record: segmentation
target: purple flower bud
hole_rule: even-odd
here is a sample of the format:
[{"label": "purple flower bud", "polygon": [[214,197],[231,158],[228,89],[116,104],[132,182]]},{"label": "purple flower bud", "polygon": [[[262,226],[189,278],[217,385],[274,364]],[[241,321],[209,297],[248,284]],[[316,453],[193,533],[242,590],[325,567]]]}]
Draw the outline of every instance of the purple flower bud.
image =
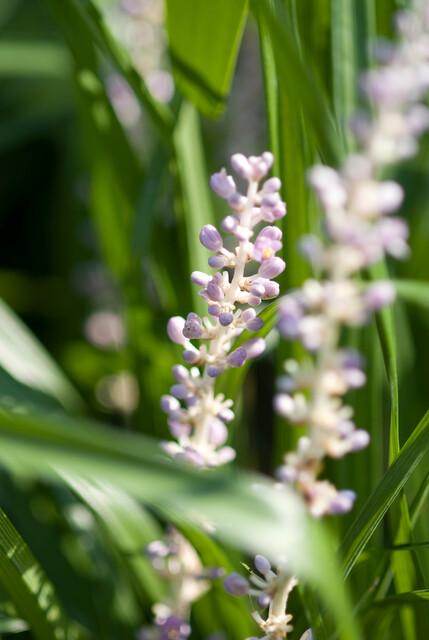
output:
[{"label": "purple flower bud", "polygon": [[253,258],[258,261],[261,262],[270,258],[273,257],[276,252],[281,249],[282,245],[281,240],[282,234],[281,230],[276,227],[271,226],[267,226],[260,231],[255,241],[253,251]]},{"label": "purple flower bud", "polygon": [[183,330],[183,335],[188,339],[196,339],[200,338],[203,334],[203,330],[201,318],[197,314],[193,313],[189,313],[186,320]]},{"label": "purple flower bud", "polygon": [[266,193],[270,193],[279,191],[281,188],[281,182],[278,177],[273,177],[264,182],[263,187],[263,191]]},{"label": "purple flower bud", "polygon": [[182,383],[186,382],[189,378],[189,372],[187,368],[182,365],[174,365],[172,371],[173,375],[177,382]]},{"label": "purple flower bud", "polygon": [[213,268],[218,269],[225,267],[227,263],[227,259],[224,256],[220,255],[214,255],[209,258],[208,261],[209,266]]},{"label": "purple flower bud", "polygon": [[246,352],[248,358],[255,358],[261,355],[265,351],[266,345],[264,338],[258,338],[254,337],[256,338],[252,338],[245,342],[243,346]]},{"label": "purple flower bud", "polygon": [[236,186],[233,178],[226,173],[225,169],[222,169],[221,171],[212,175],[210,180],[210,184],[212,189],[216,194],[222,198],[227,199],[236,191]]},{"label": "purple flower bud", "polygon": [[172,395],[176,398],[181,399],[183,399],[187,398],[190,394],[190,392],[187,388],[187,387],[182,384],[177,384],[172,386],[170,390]]},{"label": "purple flower bud", "polygon": [[174,420],[169,421],[169,426],[170,432],[173,437],[177,439],[184,437],[189,436],[191,432],[191,427],[189,424]]},{"label": "purple flower bud", "polygon": [[387,281],[378,281],[367,288],[364,294],[364,301],[366,306],[371,310],[377,311],[384,306],[391,304],[395,299],[396,294],[395,289],[391,282]]},{"label": "purple flower bud", "polygon": [[149,559],[153,559],[164,558],[168,556],[170,551],[168,546],[163,541],[159,540],[155,540],[147,545],[145,548],[145,553]]},{"label": "purple flower bud", "polygon": [[370,437],[368,433],[364,430],[360,429],[353,431],[349,439],[353,451],[357,451],[362,449],[369,445]]},{"label": "purple flower bud", "polygon": [[226,232],[231,233],[235,230],[238,224],[238,219],[235,217],[230,215],[225,217],[221,224],[222,229]]},{"label": "purple flower bud", "polygon": [[219,279],[212,278],[207,286],[207,292],[210,299],[216,301],[220,301],[224,299],[224,292],[222,288],[218,285]]},{"label": "purple flower bud", "polygon": [[269,573],[271,569],[271,565],[268,559],[264,556],[263,555],[257,554],[254,559],[254,565],[257,571],[263,575],[265,575]]},{"label": "purple flower bud", "polygon": [[247,203],[247,198],[241,194],[237,192],[236,192],[229,198],[228,199],[228,203],[230,207],[233,211],[240,212],[242,211]]},{"label": "purple flower bud", "polygon": [[216,317],[220,315],[220,313],[221,307],[217,304],[210,304],[208,307],[208,313],[213,316]]},{"label": "purple flower bud", "polygon": [[191,273],[191,281],[195,284],[199,285],[200,286],[206,287],[211,278],[212,277],[203,272],[197,271],[195,271]]},{"label": "purple flower bud", "polygon": [[190,350],[185,350],[183,353],[183,357],[185,361],[189,364],[196,364],[200,359],[200,355],[199,351],[195,350],[196,351]]},{"label": "purple flower bud", "polygon": [[281,258],[277,257],[273,257],[263,261],[258,271],[258,274],[263,277],[269,279],[275,278],[283,272],[286,266],[285,262]]},{"label": "purple flower bud", "polygon": [[261,608],[265,608],[269,606],[271,602],[271,599],[269,595],[265,593],[263,593],[258,596],[257,601],[259,607]]},{"label": "purple flower bud", "polygon": [[249,583],[244,577],[237,573],[231,573],[224,581],[224,587],[227,592],[232,595],[239,596],[243,596],[248,594],[249,588]]},{"label": "purple flower bud", "polygon": [[218,414],[219,419],[220,419],[224,422],[230,422],[234,419],[235,415],[234,412],[230,409],[226,408],[221,410]]},{"label": "purple flower bud", "polygon": [[279,481],[287,484],[291,484],[295,482],[297,478],[297,471],[293,467],[286,465],[282,465],[284,466],[279,467],[276,472],[276,476]]},{"label": "purple flower bud", "polygon": [[176,398],[172,396],[168,395],[163,395],[161,398],[161,408],[165,413],[169,414],[174,411],[176,411],[180,408],[180,404]]},{"label": "purple flower bud", "polygon": [[223,244],[222,238],[218,230],[212,225],[208,224],[203,227],[200,232],[199,237],[201,244],[208,249],[212,251],[218,251],[222,248]]},{"label": "purple flower bud", "polygon": [[173,638],[176,640],[187,640],[191,633],[191,629],[190,625],[176,615],[171,615],[166,618],[156,623],[160,630],[160,635],[159,640],[170,640]]},{"label": "purple flower bud", "polygon": [[237,368],[242,366],[246,360],[248,356],[246,349],[243,347],[239,347],[232,352],[228,355],[227,360],[228,365],[234,368]]},{"label": "purple flower bud", "polygon": [[329,512],[333,515],[340,515],[346,513],[352,509],[356,496],[355,492],[348,490],[344,490],[338,492],[331,502],[329,506]]},{"label": "purple flower bud", "polygon": [[268,172],[272,165],[274,160],[274,155],[270,152],[265,152],[260,156],[249,156],[248,160],[252,168],[252,178],[255,180],[259,180],[265,176]]},{"label": "purple flower bud", "polygon": [[208,430],[207,434],[209,443],[216,448],[224,444],[227,439],[228,435],[227,429],[222,421],[215,417],[209,422],[208,426]]},{"label": "purple flower bud", "polygon": [[391,213],[401,206],[404,196],[403,188],[397,183],[393,181],[383,181],[378,186],[379,208],[379,212],[385,214]]},{"label": "purple flower bud", "polygon": [[246,324],[252,320],[256,317],[256,311],[253,309],[246,309],[241,313],[241,318],[245,324]]},{"label": "purple flower bud", "polygon": [[265,299],[270,299],[278,296],[279,294],[280,288],[278,283],[274,281],[271,281],[267,280],[265,284],[265,289],[263,297]]},{"label": "purple flower bud", "polygon": [[255,296],[262,297],[265,293],[265,285],[259,282],[254,282],[256,283],[253,283],[250,289],[251,294]]},{"label": "purple flower bud", "polygon": [[222,326],[226,326],[230,325],[233,321],[234,317],[232,313],[228,312],[224,312],[226,313],[221,313],[219,316],[219,321]]},{"label": "purple flower bud", "polygon": [[223,373],[224,369],[222,366],[211,365],[207,367],[207,374],[208,376],[213,378],[217,377]]},{"label": "purple flower bud", "polygon": [[167,324],[167,333],[171,341],[183,345],[185,342],[185,338],[183,334],[183,329],[185,325],[185,319],[179,316],[175,316],[170,318]]},{"label": "purple flower bud", "polygon": [[252,294],[253,295],[249,295],[247,302],[250,306],[258,306],[260,303],[261,305],[261,297],[257,296]]},{"label": "purple flower bud", "polygon": [[253,172],[252,167],[249,161],[243,154],[238,153],[231,156],[231,165],[238,175],[239,175],[246,180],[252,179]]},{"label": "purple flower bud", "polygon": [[221,466],[226,464],[230,462],[235,459],[236,453],[235,451],[232,447],[226,446],[218,450],[217,455],[217,466]]},{"label": "purple flower bud", "polygon": [[246,323],[246,328],[252,331],[259,331],[264,325],[263,321],[260,317],[256,317]]}]

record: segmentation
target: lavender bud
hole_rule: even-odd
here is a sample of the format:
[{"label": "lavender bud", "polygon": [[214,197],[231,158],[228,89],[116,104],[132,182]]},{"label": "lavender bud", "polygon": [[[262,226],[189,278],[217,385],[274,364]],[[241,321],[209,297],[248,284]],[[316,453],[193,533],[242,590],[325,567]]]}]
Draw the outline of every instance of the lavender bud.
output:
[{"label": "lavender bud", "polygon": [[145,548],[145,553],[149,559],[153,559],[164,558],[169,555],[169,547],[163,541],[159,540],[155,540],[147,545]]},{"label": "lavender bud", "polygon": [[193,313],[189,313],[186,320],[183,330],[183,335],[188,339],[196,339],[201,338],[203,334],[203,330],[202,323],[200,318],[197,314]]},{"label": "lavender bud", "polygon": [[247,594],[249,590],[249,584],[247,580],[242,576],[237,573],[231,573],[224,581],[224,587],[227,593],[237,596],[243,596]]},{"label": "lavender bud", "polygon": [[224,369],[222,366],[219,366],[211,365],[207,367],[207,374],[208,376],[213,378],[217,377],[223,373]]},{"label": "lavender bud", "polygon": [[190,393],[186,386],[182,384],[177,384],[172,386],[170,390],[172,395],[176,398],[180,399],[184,399],[188,397]]},{"label": "lavender bud", "polygon": [[221,410],[218,414],[219,419],[220,419],[224,422],[231,422],[235,417],[235,416],[234,412],[230,409],[225,408]]},{"label": "lavender bud", "polygon": [[256,283],[253,283],[250,289],[251,294],[255,296],[262,297],[265,293],[265,285],[259,282],[254,282]]},{"label": "lavender bud", "polygon": [[263,191],[266,193],[271,193],[279,191],[281,188],[281,183],[280,179],[276,177],[273,177],[264,182],[263,187]]},{"label": "lavender bud", "polygon": [[377,311],[384,306],[391,304],[395,299],[396,294],[395,289],[391,282],[387,281],[380,281],[373,284],[366,289],[364,296],[365,305],[371,310]]},{"label": "lavender bud", "polygon": [[256,311],[253,309],[246,309],[241,313],[241,318],[245,324],[246,324],[252,320],[256,317]]},{"label": "lavender bud", "polygon": [[261,297],[257,296],[252,294],[253,295],[249,295],[247,302],[250,306],[258,306],[260,303],[261,305]]},{"label": "lavender bud", "polygon": [[191,281],[195,284],[199,285],[200,286],[206,287],[211,278],[209,275],[199,271],[195,271],[191,273]]},{"label": "lavender bud", "polygon": [[236,191],[236,186],[234,181],[232,177],[226,173],[225,169],[222,169],[221,171],[212,175],[210,181],[210,185],[212,189],[216,194],[222,198],[227,199]]},{"label": "lavender bud", "polygon": [[180,422],[180,421],[171,420],[169,423],[169,427],[171,435],[176,439],[184,437],[189,436],[191,432],[191,427],[189,424]]},{"label": "lavender bud", "polygon": [[234,317],[232,313],[228,312],[224,312],[226,313],[221,313],[219,316],[219,321],[222,326],[226,326],[230,325],[233,321]]},{"label": "lavender bud", "polygon": [[212,251],[218,251],[222,248],[223,244],[222,238],[218,230],[212,225],[208,224],[203,227],[200,232],[199,237],[201,244],[208,249]]},{"label": "lavender bud", "polygon": [[186,349],[183,353],[183,357],[185,361],[189,364],[196,364],[200,359],[200,355],[199,351],[187,350]]},{"label": "lavender bud", "polygon": [[403,202],[404,194],[403,188],[397,183],[393,181],[385,181],[380,183],[378,188],[379,206],[380,213],[387,214],[392,212],[399,208]]},{"label": "lavender bud", "polygon": [[285,262],[281,258],[277,257],[272,257],[262,263],[258,271],[258,274],[263,277],[269,279],[275,278],[283,272],[286,266]]},{"label": "lavender bud", "polygon": [[354,431],[349,439],[352,447],[352,450],[356,451],[364,448],[369,445],[370,438],[369,433],[364,430],[359,429]]},{"label": "lavender bud", "polygon": [[163,395],[161,398],[161,408],[165,413],[169,414],[174,411],[176,411],[180,408],[180,404],[176,398],[172,396],[168,395]]},{"label": "lavender bud", "polygon": [[346,513],[352,509],[356,496],[355,492],[348,490],[344,490],[338,492],[331,502],[329,508],[329,512],[334,515],[338,515]]},{"label": "lavender bud", "polygon": [[179,316],[175,316],[170,318],[167,324],[167,333],[171,341],[183,345],[185,342],[185,338],[183,333],[183,329],[185,325],[185,319]]},{"label": "lavender bud", "polygon": [[224,256],[220,255],[214,255],[209,258],[208,261],[209,266],[213,268],[218,269],[225,267],[227,263],[227,259]]},{"label": "lavender bud", "polygon": [[255,318],[246,323],[246,328],[252,331],[259,331],[264,325],[264,324],[263,320],[259,317],[255,317]]},{"label": "lavender bud", "polygon": [[249,161],[243,154],[238,153],[231,156],[231,165],[238,175],[239,175],[246,180],[251,180],[253,174],[252,167]]},{"label": "lavender bud", "polygon": [[240,347],[235,350],[229,354],[227,358],[227,362],[229,366],[236,368],[241,367],[244,363],[248,357],[246,349],[242,347]]},{"label": "lavender bud", "polygon": [[247,203],[247,198],[241,194],[237,192],[236,192],[228,199],[228,203],[231,209],[237,212],[241,212],[244,208]]},{"label": "lavender bud", "polygon": [[212,278],[208,284],[207,287],[207,292],[210,299],[216,301],[220,301],[224,299],[224,293],[223,289],[219,286],[218,281],[217,279],[213,278]]},{"label": "lavender bud", "polygon": [[270,299],[278,296],[280,291],[280,288],[278,283],[274,281],[271,281],[267,280],[265,284],[265,289],[263,297],[265,299]]},{"label": "lavender bud", "polygon": [[238,225],[238,221],[236,217],[230,215],[225,217],[221,224],[222,229],[226,232],[231,233],[236,229]]},{"label": "lavender bud", "polygon": [[254,564],[257,571],[263,575],[264,575],[268,574],[271,570],[271,565],[269,561],[265,556],[257,554],[254,559]]},{"label": "lavender bud", "polygon": [[257,338],[255,337],[245,342],[243,346],[246,352],[248,358],[255,358],[261,355],[265,351],[266,345],[264,338]]},{"label": "lavender bud", "polygon": [[173,366],[172,371],[173,375],[177,382],[182,383],[186,382],[189,378],[189,371],[182,365],[177,365]]},{"label": "lavender bud", "polygon": [[220,313],[221,307],[217,304],[210,304],[208,307],[208,313],[213,316],[216,317],[220,315]]},{"label": "lavender bud", "polygon": [[258,596],[257,601],[259,607],[261,608],[265,608],[269,606],[271,602],[271,599],[269,595],[265,593],[262,593],[262,594]]},{"label": "lavender bud", "polygon": [[213,418],[210,422],[208,426],[208,439],[211,445],[217,448],[226,442],[228,435],[227,429],[222,421],[217,418]]}]

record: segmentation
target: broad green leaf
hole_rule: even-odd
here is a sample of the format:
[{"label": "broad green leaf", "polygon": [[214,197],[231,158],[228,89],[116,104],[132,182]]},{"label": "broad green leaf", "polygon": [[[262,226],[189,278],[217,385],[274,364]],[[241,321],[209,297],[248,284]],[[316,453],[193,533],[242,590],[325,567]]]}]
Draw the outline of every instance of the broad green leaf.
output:
[{"label": "broad green leaf", "polygon": [[20,475],[58,477],[58,473],[83,476],[89,481],[101,481],[116,485],[149,504],[172,511],[198,525],[208,521],[215,525],[217,537],[249,553],[263,552],[275,562],[286,557],[291,569],[312,584],[336,619],[341,639],[355,640],[359,637],[332,551],[325,532],[318,523],[309,518],[299,498],[286,489],[280,492],[261,476],[243,473],[221,472],[198,473],[178,466],[166,460],[158,453],[156,444],[151,440],[57,417],[25,416],[2,412],[0,416],[0,459],[3,465]]},{"label": "broad green leaf", "polygon": [[160,537],[160,529],[155,520],[144,510],[140,504],[129,495],[118,488],[102,482],[89,481],[69,474],[64,474],[61,476],[83,503],[84,502],[94,514],[106,540],[113,548],[125,570],[126,574],[140,601],[145,601],[148,596],[152,604],[163,600],[165,590],[164,585],[149,563],[144,554],[144,549],[147,544]]},{"label": "broad green leaf", "polygon": [[9,41],[3,40],[0,44],[0,78],[9,77],[29,77],[34,78],[39,76],[46,77],[62,78],[70,73],[70,58],[65,48],[54,43],[40,41],[25,41],[13,40]]},{"label": "broad green leaf", "polygon": [[0,583],[2,588],[9,596],[18,613],[29,625],[35,637],[41,640],[78,640],[86,636],[74,625],[67,619],[57,598],[54,587],[45,576],[43,570],[32,555],[30,549],[14,527],[5,513],[0,509]]},{"label": "broad green leaf", "polygon": [[[208,250],[201,245],[198,239],[200,231],[203,225],[213,223],[214,218],[208,185],[208,179],[201,136],[199,116],[192,104],[185,102],[181,107],[174,135],[174,144],[179,182],[179,187],[183,202],[183,222],[186,232],[190,271],[198,270],[207,271]],[[201,312],[205,311],[206,305],[198,294],[198,288],[193,285],[193,291],[195,310]]]},{"label": "broad green leaf", "polygon": [[224,109],[229,92],[235,65],[247,14],[248,0],[216,0],[216,2],[202,2],[198,0],[166,0],[167,24],[170,56],[172,61],[174,75],[178,86],[185,96],[206,115],[214,117],[219,115]]},{"label": "broad green leaf", "polygon": [[427,412],[411,434],[394,461],[387,470],[382,479],[361,509],[345,536],[342,545],[344,560],[344,566],[345,576],[349,575],[359,557],[387,512],[398,496],[406,483],[429,449],[429,412]]},{"label": "broad green leaf", "polygon": [[[72,412],[82,407],[82,402],[74,388],[47,352],[21,321],[6,304],[0,300],[0,394],[5,402],[10,393],[13,402],[26,403],[27,398],[30,403],[39,401],[33,391],[41,393],[40,400],[43,403],[43,396],[56,400],[60,405]],[[15,388],[12,381],[16,382]]]},{"label": "broad green leaf", "polygon": [[425,309],[429,309],[429,283],[423,281],[403,280],[394,280],[395,289],[400,297],[406,302],[420,306]]}]

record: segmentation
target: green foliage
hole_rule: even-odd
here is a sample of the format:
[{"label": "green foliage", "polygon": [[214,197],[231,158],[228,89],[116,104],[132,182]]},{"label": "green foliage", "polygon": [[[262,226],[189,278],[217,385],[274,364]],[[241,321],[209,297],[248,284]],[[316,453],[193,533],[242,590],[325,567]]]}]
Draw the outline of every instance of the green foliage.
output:
[{"label": "green foliage", "polygon": [[[296,249],[302,233],[320,233],[320,215],[306,184],[307,167],[319,160],[335,165],[354,146],[346,124],[359,104],[357,84],[360,71],[372,63],[375,36],[390,36],[394,0],[307,0],[216,0],[166,0],[164,53],[155,63],[174,76],[175,93],[166,103],[155,97],[150,72],[141,69],[163,40],[145,23],[138,45],[143,63],[128,50],[114,0],[3,0],[0,10],[0,137],[2,241],[0,275],[0,635],[7,638],[131,640],[153,617],[151,606],[165,597],[165,585],[144,555],[144,546],[161,536],[166,522],[173,522],[194,546],[204,565],[238,572],[256,551],[274,559],[285,556],[304,584],[292,603],[296,639],[311,625],[318,640],[388,637],[392,640],[424,638],[428,628],[429,526],[427,521],[429,425],[427,410],[429,274],[427,263],[427,139],[420,157],[396,173],[408,191],[403,210],[410,222],[412,259],[396,271],[388,264],[366,277],[393,276],[399,301],[360,336],[348,336],[367,356],[368,385],[351,398],[359,424],[371,431],[372,446],[346,463],[325,470],[341,487],[352,487],[359,495],[354,519],[344,518],[329,524],[310,521],[294,494],[273,488],[272,482],[254,468],[268,472],[298,437],[272,416],[272,379],[285,357],[300,354],[295,346],[279,346],[275,330],[277,302],[262,311],[269,348],[265,360],[227,371],[217,389],[242,407],[232,429],[242,469],[197,473],[165,459],[158,443],[168,435],[158,398],[171,386],[170,366],[180,358],[180,349],[166,341],[165,325],[169,316],[204,308],[188,272],[206,269],[207,251],[196,242],[202,224],[215,224],[225,212],[209,193],[209,173],[223,163],[230,152],[273,150],[289,213],[283,223],[287,269],[282,278],[282,290],[299,286],[310,270]],[[193,638],[204,639],[222,629],[233,640],[256,635],[249,602],[228,597],[219,579],[193,609]],[[119,315],[126,337],[107,344],[88,343],[88,318],[101,309]],[[137,386],[123,391],[119,404],[107,385],[124,371]],[[245,331],[236,346],[251,336]]]}]

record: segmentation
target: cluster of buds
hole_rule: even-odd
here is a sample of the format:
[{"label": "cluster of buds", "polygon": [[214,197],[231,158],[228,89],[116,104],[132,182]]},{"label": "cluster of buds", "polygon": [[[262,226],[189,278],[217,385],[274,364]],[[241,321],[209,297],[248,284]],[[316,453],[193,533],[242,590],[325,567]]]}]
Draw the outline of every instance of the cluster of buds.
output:
[{"label": "cluster of buds", "polygon": [[189,620],[192,604],[205,594],[210,587],[210,581],[223,575],[222,569],[216,568],[205,569],[202,564],[198,555],[191,545],[177,529],[170,527],[165,540],[158,540],[151,543],[146,547],[146,553],[156,571],[165,581],[169,588],[169,596],[165,602],[155,604],[153,608],[154,614],[154,624],[143,628],[139,633],[139,640],[187,640],[192,632]]},{"label": "cluster of buds", "polygon": [[[248,579],[237,573],[230,574],[224,581],[225,590],[233,596],[251,596],[257,604],[252,615],[264,634],[261,640],[283,640],[293,629],[291,624],[292,615],[287,612],[287,603],[289,595],[297,583],[296,578],[290,575],[286,568],[280,568],[274,572],[268,559],[261,555],[255,555],[254,564],[255,571],[252,571]],[[299,640],[312,640],[311,630],[307,630]],[[264,610],[268,611],[265,618],[262,614]],[[259,640],[253,637],[246,640]]]},{"label": "cluster of buds", "polygon": [[293,360],[286,363],[286,375],[279,380],[280,391],[275,401],[276,410],[291,423],[307,426],[307,434],[299,439],[296,452],[286,454],[278,475],[281,480],[293,484],[306,499],[311,513],[316,516],[346,512],[352,507],[355,497],[352,491],[338,491],[330,482],[318,479],[325,456],[337,458],[366,446],[369,440],[367,432],[355,428],[352,409],[341,401],[345,393],[366,383],[359,356],[339,347],[342,328],[359,326],[367,323],[371,313],[394,301],[395,292],[391,282],[381,280],[363,288],[357,277],[361,269],[369,267],[386,257],[403,258],[408,254],[408,226],[393,215],[401,206],[404,194],[399,183],[378,178],[387,164],[411,156],[416,152],[418,136],[429,127],[429,110],[421,103],[429,88],[429,10],[427,1],[416,0],[413,9],[399,13],[397,20],[400,42],[398,47],[384,48],[383,64],[365,75],[362,83],[365,92],[373,101],[373,114],[365,119],[359,117],[357,131],[360,150],[347,158],[339,171],[320,165],[310,170],[309,179],[324,212],[325,242],[311,236],[303,239],[302,248],[305,255],[322,275],[322,281],[309,280],[298,290],[285,297],[280,308],[279,330],[286,338],[299,340],[310,355],[308,361],[300,365]]},{"label": "cluster of buds", "polygon": [[[273,280],[285,269],[285,262],[275,254],[282,248],[282,231],[271,224],[286,215],[286,206],[279,196],[280,182],[276,177],[265,179],[273,163],[273,154],[266,152],[259,156],[232,155],[231,163],[234,170],[247,184],[246,196],[239,192],[232,176],[223,169],[211,177],[211,187],[216,194],[227,201],[232,212],[222,221],[222,230],[233,239],[228,249],[221,234],[213,225],[205,225],[200,232],[200,243],[212,253],[208,261],[209,266],[217,271],[213,274],[196,271],[191,274],[192,282],[202,288],[199,293],[207,303],[208,315],[202,319],[197,313],[189,313],[186,319],[177,316],[170,319],[167,328],[170,339],[184,348],[183,357],[189,368],[179,364],[172,369],[176,382],[171,388],[170,395],[162,396],[161,407],[167,414],[171,433],[177,441],[164,443],[164,449],[172,456],[200,467],[213,467],[227,463],[235,457],[235,451],[225,444],[228,437],[227,423],[233,419],[232,401],[215,392],[215,379],[227,369],[241,367],[249,359],[259,356],[265,350],[265,341],[259,337],[250,338],[237,348],[233,348],[234,341],[244,330],[257,331],[264,325],[256,309],[262,302],[279,296],[279,284]],[[263,222],[270,223],[261,228],[254,239],[255,228]]]}]

